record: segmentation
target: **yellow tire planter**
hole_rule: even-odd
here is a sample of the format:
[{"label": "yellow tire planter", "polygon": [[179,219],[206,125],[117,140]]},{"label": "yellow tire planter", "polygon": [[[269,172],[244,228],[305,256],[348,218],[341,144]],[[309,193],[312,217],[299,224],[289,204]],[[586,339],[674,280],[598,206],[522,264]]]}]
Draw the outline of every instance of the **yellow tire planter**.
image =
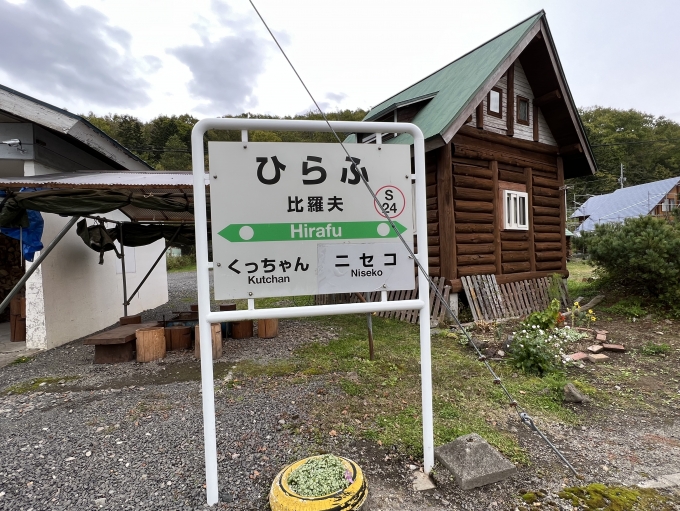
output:
[{"label": "yellow tire planter", "polygon": [[362,471],[358,465],[351,460],[342,457],[338,457],[352,476],[353,482],[345,489],[329,495],[318,497],[307,497],[296,494],[287,483],[288,477],[293,471],[311,459],[318,457],[316,456],[300,460],[286,467],[278,473],[272,484],[269,496],[271,511],[349,511],[361,509],[368,495],[368,487]]}]

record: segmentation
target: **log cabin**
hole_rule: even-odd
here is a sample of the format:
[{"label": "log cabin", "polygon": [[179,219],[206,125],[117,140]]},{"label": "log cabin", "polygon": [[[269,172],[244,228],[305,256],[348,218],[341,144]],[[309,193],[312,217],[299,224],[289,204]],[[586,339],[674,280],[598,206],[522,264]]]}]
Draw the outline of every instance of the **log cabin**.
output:
[{"label": "log cabin", "polygon": [[[426,161],[429,268],[431,276],[444,277],[451,286],[452,295],[462,290],[461,276],[494,274],[499,284],[532,279],[557,273],[567,277],[566,211],[564,179],[594,174],[596,164],[555,48],[545,14],[541,11],[371,109],[363,121],[412,122],[423,131],[426,141]],[[410,135],[382,134],[382,143],[413,143]],[[375,135],[353,134],[348,137],[347,142],[375,143]]]}]

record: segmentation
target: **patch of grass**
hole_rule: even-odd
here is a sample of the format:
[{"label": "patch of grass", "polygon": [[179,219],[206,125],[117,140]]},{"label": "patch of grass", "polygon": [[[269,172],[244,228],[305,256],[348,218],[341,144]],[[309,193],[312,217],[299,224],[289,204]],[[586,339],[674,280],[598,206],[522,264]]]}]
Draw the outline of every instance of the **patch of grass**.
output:
[{"label": "patch of grass", "polygon": [[569,277],[567,281],[567,286],[570,298],[573,299],[577,297],[582,296],[587,299],[594,297],[599,292],[599,282],[594,273],[595,267],[584,261],[572,261],[567,263],[567,268],[569,271]]},{"label": "patch of grass", "polygon": [[79,379],[81,376],[58,376],[56,377],[44,377],[32,379],[9,387],[4,390],[4,394],[22,394],[37,390],[40,388],[62,381],[71,381]]},{"label": "patch of grass", "polygon": [[586,486],[566,488],[558,494],[560,498],[571,502],[574,507],[591,511],[606,511],[661,510],[670,509],[665,506],[667,499],[654,490],[648,489],[638,489],[614,486],[608,486],[598,483],[594,483]]},{"label": "patch of grass", "polygon": [[196,258],[194,254],[190,255],[174,256],[166,255],[166,263],[167,271],[172,272],[179,272],[196,271]]},{"label": "patch of grass", "polygon": [[12,360],[11,365],[16,365],[26,363],[33,361],[35,357],[33,356],[20,356],[13,361]]},{"label": "patch of grass", "polygon": [[640,352],[644,355],[651,356],[666,356],[671,350],[671,345],[664,343],[655,343],[650,341],[646,344],[640,348]]},{"label": "patch of grass", "polygon": [[606,308],[600,308],[603,312],[612,314],[622,316],[631,321],[634,321],[643,317],[649,313],[648,309],[644,306],[642,298],[633,296],[631,297],[627,297],[619,301],[615,304]]}]

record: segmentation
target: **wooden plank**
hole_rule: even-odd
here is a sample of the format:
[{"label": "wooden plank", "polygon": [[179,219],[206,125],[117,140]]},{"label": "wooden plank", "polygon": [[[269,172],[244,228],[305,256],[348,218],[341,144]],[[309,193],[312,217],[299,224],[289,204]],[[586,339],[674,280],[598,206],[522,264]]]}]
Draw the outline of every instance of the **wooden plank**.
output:
[{"label": "wooden plank", "polygon": [[495,239],[493,233],[476,233],[464,234],[456,233],[456,243],[493,243]]},{"label": "wooden plank", "polygon": [[536,254],[537,256],[537,261],[549,261],[562,260],[562,252],[560,251],[553,251],[551,252],[540,252]]},{"label": "wooden plank", "polygon": [[[536,186],[555,189],[555,190],[559,189],[560,185],[558,180],[555,180],[537,176],[534,179],[534,183]],[[558,171],[559,173],[559,168]]]},{"label": "wooden plank", "polygon": [[529,240],[529,236],[528,231],[501,231],[501,242],[512,241],[525,241],[525,242]]},{"label": "wooden plank", "polygon": [[529,262],[529,254],[524,251],[504,251],[501,255],[501,263],[518,262]]},{"label": "wooden plank", "polygon": [[469,137],[487,141],[499,145],[506,145],[506,146],[544,154],[556,156],[558,152],[558,148],[553,145],[542,143],[538,143],[517,138],[514,138],[484,130],[478,130],[472,127],[466,126],[462,126],[458,131],[458,133]]},{"label": "wooden plank", "polygon": [[560,200],[557,198],[541,196],[536,195],[533,199],[533,205],[537,206],[548,207],[559,209],[560,205]]},{"label": "wooden plank", "polygon": [[534,215],[557,217],[560,216],[560,209],[551,207],[533,206],[533,211]]},{"label": "wooden plank", "polygon": [[471,278],[473,282],[473,286],[476,292],[476,294],[482,313],[482,318],[487,322],[490,318],[490,312],[487,305],[484,289],[480,282],[479,275],[473,275]]},{"label": "wooden plank", "polygon": [[533,109],[533,141],[538,143],[540,139],[539,134],[539,107],[534,102]]},{"label": "wooden plank", "polygon": [[502,313],[504,318],[512,317],[508,306],[497,282],[495,275],[491,275],[490,278]]},{"label": "wooden plank", "polygon": [[[566,243],[566,210],[565,197],[564,195],[560,197],[560,229],[562,248],[562,256],[561,260],[562,264],[561,269],[566,269],[567,250]],[[564,186],[564,172],[563,161],[561,157],[557,157],[558,175],[558,182],[561,188]],[[562,194],[566,193],[566,190],[561,190]]]},{"label": "wooden plank", "polygon": [[445,144],[439,151],[439,155],[437,169],[437,177],[438,183],[437,187],[438,209],[440,213],[439,222],[439,230],[441,253],[441,264],[436,265],[440,267],[440,275],[449,279],[453,279],[457,278],[456,266],[455,225],[453,190],[453,178],[451,158],[451,148],[450,144]]},{"label": "wooden plank", "polygon": [[543,262],[537,262],[536,267],[537,265],[537,270],[542,271],[554,270],[558,270],[562,269],[562,262],[560,261],[545,261]]},{"label": "wooden plank", "polygon": [[530,262],[511,262],[502,264],[503,268],[503,273],[517,273],[522,272],[529,271],[530,267]]},{"label": "wooden plank", "polygon": [[502,297],[505,310],[506,318],[513,317],[514,313],[511,301],[507,293],[507,289],[503,286],[496,284]]},{"label": "wooden plank", "polygon": [[[554,216],[534,216],[534,221],[536,225],[554,225],[559,226],[562,222],[560,217]],[[560,232],[565,232],[562,228]]]},{"label": "wooden plank", "polygon": [[537,186],[533,186],[533,191],[535,195],[553,198],[558,198],[559,200],[560,195],[559,190],[553,188],[549,188]]},{"label": "wooden plank", "polygon": [[528,251],[529,247],[529,242],[515,241],[501,241],[502,251]]},{"label": "wooden plank", "polygon": [[564,231],[560,231],[560,226],[558,225],[535,225],[533,230],[537,233],[560,233],[560,232],[564,233]]},{"label": "wooden plank", "polygon": [[474,265],[470,266],[459,266],[458,271],[460,276],[467,276],[476,275],[482,273],[495,273],[496,269],[495,265]]},{"label": "wooden plank", "polygon": [[496,318],[501,320],[504,316],[504,313],[502,303],[496,289],[494,275],[486,275],[486,280],[495,310],[496,310]]},{"label": "wooden plank", "polygon": [[457,264],[461,266],[465,266],[470,265],[495,263],[495,254],[471,254],[469,255],[461,255],[457,257]]},{"label": "wooden plank", "polygon": [[476,128],[479,129],[483,129],[484,125],[484,113],[483,102],[480,102],[476,108]]},{"label": "wooden plank", "polygon": [[514,289],[511,283],[505,284],[500,284],[505,291],[511,305],[511,308],[513,312],[513,316],[517,317],[521,315],[521,309]]},{"label": "wooden plank", "polygon": [[517,299],[518,304],[520,308],[520,315],[523,316],[527,313],[527,303],[524,296],[523,289],[520,283],[521,281],[511,282],[511,284],[515,292]]},{"label": "wooden plank", "polygon": [[454,203],[455,211],[473,212],[486,213],[492,213],[494,210],[494,202],[471,201],[467,200],[456,200]]},{"label": "wooden plank", "polygon": [[474,292],[467,277],[461,277],[461,282],[463,286],[474,321],[478,321],[481,313],[478,309],[477,305],[474,298]]},{"label": "wooden plank", "polygon": [[492,178],[493,186],[495,191],[492,203],[493,216],[494,252],[494,263],[497,269],[502,273],[501,248],[501,240],[500,236],[503,225],[502,224],[502,204],[499,204],[499,175],[498,162],[494,160],[490,162],[489,167],[492,173]]},{"label": "wooden plank", "polygon": [[494,215],[490,213],[476,213],[454,211],[455,222],[458,223],[458,222],[465,223],[487,223],[492,224],[494,219]]},{"label": "wooden plank", "polygon": [[457,238],[462,234],[485,233],[493,233],[493,224],[457,224],[456,227],[456,234]]},{"label": "wooden plank", "polygon": [[529,244],[528,251],[530,267],[530,271],[536,271],[536,256],[534,244],[534,232],[535,218],[534,220],[535,211],[533,205],[534,196],[533,191],[533,174],[531,168],[528,167],[524,169],[527,185],[529,222],[528,223],[528,234]]},{"label": "wooden plank", "polygon": [[514,128],[515,122],[515,115],[514,111],[515,103],[515,67],[513,62],[507,70],[506,76],[507,98],[506,114],[507,128],[507,135],[513,138],[515,130]]},{"label": "wooden plank", "polygon": [[558,233],[535,233],[534,238],[536,242],[561,242],[561,235]]},{"label": "wooden plank", "polygon": [[562,95],[560,91],[556,89],[545,94],[533,100],[533,104],[539,107],[562,99]]},{"label": "wooden plank", "polygon": [[493,190],[493,184],[491,179],[486,179],[456,174],[453,177],[455,186],[457,187],[472,188],[484,190]]},{"label": "wooden plank", "polygon": [[100,345],[123,344],[136,339],[136,330],[144,328],[149,328],[158,326],[160,322],[147,322],[147,323],[123,325],[88,337],[83,341],[83,344],[88,345]]},{"label": "wooden plank", "polygon": [[505,170],[499,170],[499,180],[512,183],[525,184],[525,177],[522,173],[509,171]]},{"label": "wooden plank", "polygon": [[499,311],[488,279],[488,275],[480,275],[480,280],[482,285],[483,285],[488,307],[491,315],[489,319],[494,320],[499,317]]},{"label": "wooden plank", "polygon": [[546,252],[547,251],[561,251],[562,247],[561,242],[535,242],[536,251]]}]

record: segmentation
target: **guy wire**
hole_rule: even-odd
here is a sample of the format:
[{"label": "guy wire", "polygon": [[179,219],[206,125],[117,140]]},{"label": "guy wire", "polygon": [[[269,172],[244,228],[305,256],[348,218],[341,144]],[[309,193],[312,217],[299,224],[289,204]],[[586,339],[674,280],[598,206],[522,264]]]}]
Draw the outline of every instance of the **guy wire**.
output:
[{"label": "guy wire", "polygon": [[[458,327],[466,337],[468,342],[474,349],[478,356],[478,360],[483,363],[494,379],[494,384],[499,385],[508,400],[511,407],[515,408],[521,422],[533,431],[537,432],[540,436],[577,477],[579,476],[577,472],[556,446],[540,431],[524,408],[520,406],[497,375],[487,360],[453,312],[449,305],[421,264],[416,255],[405,240],[389,215],[387,210],[378,198],[361,172],[357,172],[361,180],[374,200],[379,206],[382,213],[416,264],[419,270],[448,312],[454,319]],[[354,159],[350,155],[348,151],[329,121],[326,115],[288,57],[286,53],[253,2],[253,0],[248,0],[251,5],[309,96],[338,142],[347,156],[351,165],[355,165]],[[422,322],[426,318],[420,318]]]}]

